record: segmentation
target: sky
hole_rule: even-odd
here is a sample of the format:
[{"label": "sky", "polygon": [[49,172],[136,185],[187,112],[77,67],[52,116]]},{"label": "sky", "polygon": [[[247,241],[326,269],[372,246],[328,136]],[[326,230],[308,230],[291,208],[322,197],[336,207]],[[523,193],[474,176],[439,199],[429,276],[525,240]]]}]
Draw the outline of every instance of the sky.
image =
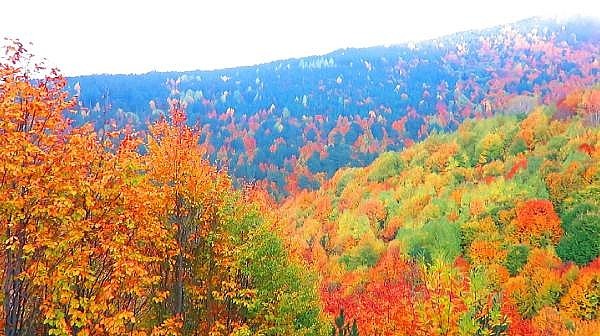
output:
[{"label": "sky", "polygon": [[455,32],[483,28],[515,21],[533,16],[560,17],[579,15],[600,17],[600,1],[588,0],[449,0],[445,1],[419,0],[369,0],[363,1],[345,0],[284,0],[274,1],[252,0],[201,0],[197,1],[171,0],[73,0],[18,0],[3,3],[0,24],[0,37],[19,38],[34,45],[28,49],[38,56],[46,58],[49,65],[58,67],[67,76],[100,73],[141,73],[152,71],[206,70],[262,63],[281,59],[324,54],[340,48],[385,45],[433,38]]}]

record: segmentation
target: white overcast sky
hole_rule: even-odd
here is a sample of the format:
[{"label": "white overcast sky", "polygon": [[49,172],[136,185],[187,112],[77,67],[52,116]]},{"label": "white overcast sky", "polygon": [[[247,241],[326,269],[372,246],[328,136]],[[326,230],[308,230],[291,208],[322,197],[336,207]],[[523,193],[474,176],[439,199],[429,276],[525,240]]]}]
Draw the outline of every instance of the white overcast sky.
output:
[{"label": "white overcast sky", "polygon": [[0,37],[16,37],[35,44],[30,49],[34,54],[47,58],[50,65],[57,66],[67,75],[99,73],[138,73],[152,71],[211,69],[261,63],[286,58],[322,54],[344,47],[362,47],[426,39],[458,31],[487,27],[533,16],[564,16],[580,14],[600,17],[600,0],[449,0],[445,1],[417,0],[384,1],[380,0],[285,0],[273,1],[251,0],[201,0],[195,1],[173,0],[158,1],[128,0],[38,0],[4,1],[1,7]]}]

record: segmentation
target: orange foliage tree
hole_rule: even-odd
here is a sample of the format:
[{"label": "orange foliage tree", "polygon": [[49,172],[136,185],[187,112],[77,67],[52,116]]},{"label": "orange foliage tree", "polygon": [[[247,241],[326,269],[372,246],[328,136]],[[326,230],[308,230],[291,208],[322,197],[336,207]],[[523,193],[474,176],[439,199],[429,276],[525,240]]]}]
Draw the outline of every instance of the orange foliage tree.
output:
[{"label": "orange foliage tree", "polygon": [[148,178],[156,185],[163,197],[162,212],[160,218],[172,228],[172,235],[177,245],[176,251],[170,263],[165,264],[162,271],[165,275],[161,284],[162,290],[170,294],[164,302],[159,314],[184,320],[184,330],[203,330],[207,334],[216,327],[219,311],[216,293],[220,291],[221,282],[226,278],[231,261],[224,247],[226,236],[223,232],[222,221],[220,209],[226,204],[225,196],[231,188],[230,180],[224,172],[220,172],[206,160],[206,148],[199,143],[199,132],[187,126],[185,112],[177,100],[171,100],[170,122],[164,118],[150,127],[148,140],[147,171]]},{"label": "orange foliage tree", "polygon": [[340,310],[344,311],[349,320],[355,320],[359,329],[359,335],[409,335],[420,328],[419,316],[414,308],[416,301],[416,293],[422,290],[419,285],[420,271],[416,265],[405,260],[399,253],[398,249],[391,249],[367,275],[369,280],[363,284],[352,277],[346,277],[342,283],[329,283],[324,286],[322,294],[324,298],[326,311],[333,315],[337,314]]},{"label": "orange foliage tree", "polygon": [[548,200],[539,199],[537,200],[529,200],[518,205],[516,209],[516,227],[522,240],[529,240],[536,244],[543,243],[547,240],[555,245],[560,240],[563,231],[560,225],[560,219],[556,213],[553,204]]},{"label": "orange foliage tree", "polygon": [[38,77],[44,70],[42,65],[30,66],[32,58],[20,41],[14,41],[7,49],[7,61],[0,64],[0,158],[3,178],[0,183],[0,228],[6,247],[2,255],[3,297],[3,325],[5,335],[40,334],[117,334],[146,330],[153,325],[139,325],[140,317],[147,313],[159,276],[159,263],[171,246],[164,226],[154,216],[157,211],[155,200],[160,200],[152,185],[138,176],[140,161],[136,149],[138,143],[132,134],[113,134],[114,138],[100,139],[89,126],[74,129],[62,113],[73,105],[64,89],[66,81],[56,70],[50,70],[43,78]]},{"label": "orange foliage tree", "polygon": [[584,320],[598,320],[600,317],[600,302],[598,299],[600,296],[600,256],[581,270],[579,275],[574,284],[572,284],[567,292],[562,298],[560,303],[562,310],[566,312],[573,317]]},{"label": "orange foliage tree", "polygon": [[569,93],[565,98],[558,102],[557,107],[560,111],[582,116],[586,122],[592,126],[596,126],[600,125],[600,89],[594,88],[592,89],[577,90]]}]

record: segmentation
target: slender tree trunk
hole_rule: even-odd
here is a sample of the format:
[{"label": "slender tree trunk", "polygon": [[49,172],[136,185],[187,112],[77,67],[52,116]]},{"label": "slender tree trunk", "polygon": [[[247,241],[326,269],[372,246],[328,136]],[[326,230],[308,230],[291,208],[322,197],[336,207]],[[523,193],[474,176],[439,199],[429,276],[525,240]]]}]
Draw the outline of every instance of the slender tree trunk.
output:
[{"label": "slender tree trunk", "polygon": [[207,314],[206,318],[207,322],[207,333],[210,333],[215,321],[215,317],[214,316],[215,312],[214,303],[214,298],[212,294],[214,288],[213,283],[213,279],[215,266],[213,260],[212,249],[210,252],[209,268],[207,276],[207,295],[205,308]]},{"label": "slender tree trunk", "polygon": [[183,264],[183,257],[181,252],[176,256],[175,279],[176,277],[174,296],[175,294],[175,305],[174,309],[176,315],[181,315],[183,311],[183,272],[182,268]]},{"label": "slender tree trunk", "polygon": [[[5,258],[6,262],[4,272],[4,281],[3,286],[4,296],[3,305],[5,316],[4,334],[7,336],[15,336],[20,335],[23,324],[23,318],[25,314],[25,307],[27,300],[25,289],[26,285],[25,280],[19,279],[19,275],[23,272],[24,268],[22,254],[23,237],[19,237],[20,240],[15,250],[9,249],[5,249]],[[10,233],[6,236],[10,237]]]},{"label": "slender tree trunk", "polygon": [[175,314],[183,318],[182,314],[183,312],[183,260],[184,238],[183,217],[181,214],[182,205],[182,201],[180,196],[176,194],[176,222],[178,226],[177,231],[177,242],[179,251],[176,257],[175,274],[175,288],[174,293],[175,303],[174,310]]},{"label": "slender tree trunk", "polygon": [[[219,313],[216,310],[214,297],[212,293],[215,287],[213,281],[213,277],[215,276],[216,266],[214,245],[213,247],[212,243],[207,245],[208,251],[208,263],[207,286],[207,292],[205,310],[206,308],[207,334],[209,334],[216,320],[215,315]],[[216,230],[217,222],[216,218],[212,217],[211,219],[210,232]]]}]

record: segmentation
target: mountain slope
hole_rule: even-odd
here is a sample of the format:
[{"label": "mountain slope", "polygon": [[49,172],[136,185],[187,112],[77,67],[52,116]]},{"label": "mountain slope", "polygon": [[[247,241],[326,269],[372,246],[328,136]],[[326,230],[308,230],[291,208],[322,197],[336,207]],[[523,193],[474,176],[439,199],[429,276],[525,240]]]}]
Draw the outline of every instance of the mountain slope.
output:
[{"label": "mountain slope", "polygon": [[252,181],[262,181],[264,186],[277,191],[295,192],[303,188],[314,188],[341,167],[366,165],[380,152],[399,149],[435,131],[453,129],[465,118],[490,116],[494,113],[522,113],[535,104],[558,101],[568,89],[597,83],[600,77],[600,21],[581,19],[561,23],[550,20],[532,19],[497,28],[456,34],[425,42],[387,47],[339,50],[327,55],[280,61],[254,66],[211,71],[196,71],[181,73],[151,73],[143,75],[100,75],[79,77],[70,79],[72,91],[80,96],[82,105],[79,121],[95,121],[98,128],[129,123],[143,130],[147,121],[155,119],[166,110],[168,97],[185,101],[191,123],[202,127],[212,160],[228,167],[233,175]]},{"label": "mountain slope", "polygon": [[[564,120],[555,119],[560,112],[553,108],[537,106],[526,116],[501,116],[479,121],[468,120],[453,133],[435,135],[403,151],[384,153],[367,167],[341,169],[317,191],[304,191],[286,201],[280,209],[280,219],[288,223],[283,233],[291,249],[321,274],[322,295],[328,312],[335,317],[343,308],[347,321],[356,319],[361,335],[382,334],[406,335],[509,334],[596,335],[600,327],[600,304],[597,300],[600,278],[600,128],[588,124],[585,114]],[[572,93],[568,98],[587,96],[600,98],[600,89]],[[597,101],[593,110],[600,112]]]}]

